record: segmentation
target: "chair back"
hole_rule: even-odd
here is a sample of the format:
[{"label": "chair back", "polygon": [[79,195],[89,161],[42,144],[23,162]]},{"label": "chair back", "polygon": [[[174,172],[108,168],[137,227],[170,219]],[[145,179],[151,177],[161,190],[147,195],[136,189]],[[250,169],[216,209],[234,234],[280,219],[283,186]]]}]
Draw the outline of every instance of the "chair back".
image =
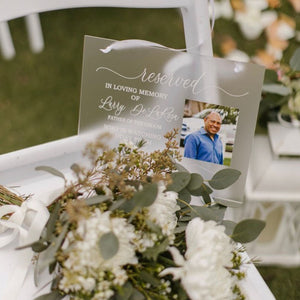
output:
[{"label": "chair back", "polygon": [[33,0],[0,0],[0,22],[6,21],[17,18],[43,12],[57,10],[73,8],[92,7],[113,7],[136,8],[179,8],[182,14],[187,51],[197,52],[203,55],[212,55],[211,33],[208,10],[208,0],[53,0],[49,1]]}]

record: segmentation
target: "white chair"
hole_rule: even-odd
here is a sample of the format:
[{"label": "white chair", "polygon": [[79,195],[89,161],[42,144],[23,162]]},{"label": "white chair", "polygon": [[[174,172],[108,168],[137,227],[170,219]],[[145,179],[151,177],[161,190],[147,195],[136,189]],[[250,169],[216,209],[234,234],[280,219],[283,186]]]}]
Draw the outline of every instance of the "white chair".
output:
[{"label": "white chair", "polygon": [[[30,48],[34,53],[38,53],[42,51],[44,47],[44,43],[42,31],[39,16],[38,14],[33,14],[25,16],[25,21],[27,29],[29,40]],[[2,54],[5,59],[12,59],[15,55],[15,50],[10,31],[8,23],[5,20],[0,23],[0,47]]]},{"label": "white chair", "polygon": [[[5,27],[6,22],[12,19],[37,14],[43,12],[62,9],[85,7],[117,7],[140,8],[179,8],[182,13],[186,43],[186,47],[191,51],[210,56],[212,55],[211,33],[208,10],[208,0],[111,0],[54,0],[50,1],[30,0],[16,0],[4,1],[0,0],[0,24]],[[13,182],[19,182],[31,176],[34,182],[37,173],[31,173],[32,166],[46,160],[48,164],[55,165],[56,158],[62,155],[65,157],[63,164],[69,166],[70,154],[66,155],[66,149],[78,149],[78,156],[81,152],[79,147],[68,147],[73,143],[79,143],[77,135],[72,137],[25,149],[16,152],[0,155],[0,180],[1,184],[15,185]],[[32,18],[28,23],[32,24]],[[50,164],[49,160],[53,160]]]},{"label": "white chair", "polygon": [[[200,53],[206,55],[212,55],[211,34],[209,21],[208,6],[207,0],[53,0],[49,1],[33,0],[10,0],[8,1],[0,0],[0,24],[10,43],[8,44],[7,55],[13,55],[13,45],[10,39],[9,29],[7,25],[7,21],[16,18],[37,14],[48,11],[71,8],[88,7],[107,7],[150,8],[180,8],[182,13],[186,42],[186,46],[191,51]],[[29,195],[34,191],[34,197],[36,197],[45,203],[45,196],[52,196],[49,194],[56,192],[63,187],[63,181],[57,182],[57,178],[47,174],[35,171],[35,167],[39,165],[48,165],[57,168],[63,172],[67,177],[71,176],[70,171],[70,167],[73,162],[80,162],[82,158],[82,148],[86,143],[79,134],[71,137],[5,154],[0,156],[0,181],[2,185],[13,186],[19,186],[19,192]],[[33,253],[27,252],[25,259],[23,254],[18,260],[18,253],[0,248],[0,252],[1,265],[4,265],[0,273],[0,298],[13,300],[20,299],[33,299],[32,294],[27,297],[23,294],[18,298],[18,295],[27,271]],[[29,18],[27,24],[31,28],[33,20]],[[7,281],[7,272],[11,270],[8,282]],[[16,269],[10,264],[17,262]],[[12,257],[6,259],[6,255],[12,255]],[[34,291],[24,288],[31,293]],[[5,269],[5,262],[9,263]],[[32,41],[35,42],[33,34]],[[16,289],[16,284],[19,285]]]},{"label": "white chair", "polygon": [[[187,48],[192,48],[201,43],[200,53],[204,55],[212,55],[211,36],[208,11],[208,0],[67,0],[54,0],[50,1],[30,0],[25,1],[21,0],[14,0],[6,1],[0,0],[0,22],[6,21],[23,16],[27,16],[38,13],[48,11],[71,8],[88,7],[119,7],[142,8],[181,8],[185,32],[186,44]],[[36,17],[31,17],[31,20],[27,23],[37,22]],[[38,42],[38,38],[32,40],[33,43]]]}]

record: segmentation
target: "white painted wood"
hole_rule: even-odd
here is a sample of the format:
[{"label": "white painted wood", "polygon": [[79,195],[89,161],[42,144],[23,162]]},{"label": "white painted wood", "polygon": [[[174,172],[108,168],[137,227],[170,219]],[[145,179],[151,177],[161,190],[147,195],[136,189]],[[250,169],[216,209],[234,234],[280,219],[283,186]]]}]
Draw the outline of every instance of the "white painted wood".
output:
[{"label": "white painted wood", "polygon": [[262,264],[271,265],[300,266],[300,168],[300,158],[279,157],[273,153],[270,141],[268,135],[255,135],[253,150],[247,180],[245,194],[245,204],[238,210],[231,211],[236,221],[248,218],[259,218],[266,221],[266,228],[257,240],[247,245],[247,251],[251,257],[257,257],[261,260]]},{"label": "white painted wood", "polygon": [[25,16],[25,20],[28,33],[29,41],[31,50],[35,53],[37,53],[41,52],[44,48],[44,42],[42,29],[39,16],[38,14],[32,14]]},{"label": "white painted wood", "polygon": [[0,46],[2,54],[5,59],[12,59],[15,55],[15,50],[14,46],[10,32],[9,26],[7,22],[6,21],[2,21],[1,23],[0,21]]}]

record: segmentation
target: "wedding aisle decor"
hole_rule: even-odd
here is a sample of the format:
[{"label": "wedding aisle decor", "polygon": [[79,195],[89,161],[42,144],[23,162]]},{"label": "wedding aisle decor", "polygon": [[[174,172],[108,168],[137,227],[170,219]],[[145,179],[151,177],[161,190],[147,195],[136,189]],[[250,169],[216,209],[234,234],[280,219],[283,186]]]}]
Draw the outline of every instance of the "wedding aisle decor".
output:
[{"label": "wedding aisle decor", "polygon": [[[256,238],[264,227],[264,222],[252,219],[242,221],[237,224],[224,218],[226,207],[214,201],[212,196],[213,190],[223,189],[234,183],[241,176],[239,171],[228,168],[218,171],[211,179],[204,179],[200,174],[190,173],[179,163],[180,155],[175,137],[179,132],[175,130],[166,134],[166,146],[164,150],[159,150],[149,153],[143,151],[143,140],[136,145],[129,143],[120,143],[118,147],[111,149],[107,146],[108,135],[103,135],[98,139],[87,145],[84,155],[89,158],[90,167],[83,167],[73,163],[72,167],[76,180],[69,182],[60,171],[49,166],[39,166],[38,170],[44,170],[62,178],[65,182],[65,190],[48,208],[50,216],[39,240],[29,245],[24,245],[20,248],[31,247],[35,254],[35,282],[39,283],[39,277],[47,268],[51,275],[50,292],[35,299],[37,300],[62,299],[68,296],[72,299],[162,299],[215,299],[245,299],[243,292],[239,287],[239,280],[243,280],[246,274],[242,268],[243,264],[251,262],[243,258],[244,247],[239,243],[247,243]],[[191,203],[192,196],[202,197],[204,205],[196,206]]]}]

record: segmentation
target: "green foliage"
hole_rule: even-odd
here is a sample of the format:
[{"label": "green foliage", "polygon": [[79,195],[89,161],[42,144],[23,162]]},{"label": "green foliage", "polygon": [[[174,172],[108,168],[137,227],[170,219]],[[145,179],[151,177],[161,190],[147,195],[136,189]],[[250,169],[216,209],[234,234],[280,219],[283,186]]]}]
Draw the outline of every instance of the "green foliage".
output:
[{"label": "green foliage", "polygon": [[35,168],[35,170],[40,171],[44,171],[49,173],[53,175],[61,178],[65,180],[66,180],[64,174],[58,170],[52,167],[48,166],[39,166]]},{"label": "green foliage", "polygon": [[85,199],[85,203],[90,206],[92,205],[96,205],[104,202],[110,200],[112,200],[112,197],[110,196],[99,195],[95,196]]},{"label": "green foliage", "polygon": [[218,171],[212,178],[212,179],[208,181],[209,185],[213,188],[218,190],[220,189],[224,189],[228,187],[238,180],[239,176],[240,178],[241,173],[240,171],[233,169],[228,168]]},{"label": "green foliage", "polygon": [[[163,269],[171,266],[177,267],[168,250],[170,246],[175,247],[183,256],[186,250],[184,235],[187,226],[193,218],[200,218],[204,221],[214,221],[225,226],[227,234],[231,234],[234,241],[247,242],[254,239],[263,228],[261,221],[249,220],[236,224],[232,222],[223,220],[227,204],[213,200],[213,191],[227,188],[238,180],[240,175],[240,171],[228,168],[220,170],[209,179],[204,179],[200,174],[191,173],[179,164],[173,163],[175,154],[176,144],[171,141],[175,136],[171,133],[166,135],[167,140],[166,145],[167,150],[158,151],[148,154],[139,149],[120,144],[118,148],[110,149],[106,148],[99,142],[90,145],[90,153],[100,153],[99,157],[90,156],[93,167],[90,172],[76,165],[75,171],[78,181],[67,187],[65,192],[56,199],[54,204],[49,208],[50,217],[39,240],[28,246],[40,254],[35,270],[35,282],[38,283],[40,275],[48,266],[50,274],[56,270],[57,274],[52,283],[53,290],[62,291],[68,295],[64,289],[60,290],[61,276],[68,276],[69,271],[73,272],[63,262],[71,256],[72,251],[80,251],[76,245],[77,241],[83,242],[87,233],[82,235],[80,224],[88,224],[89,218],[97,215],[97,220],[104,216],[103,227],[107,216],[111,219],[116,218],[115,222],[132,229],[133,240],[126,247],[132,247],[131,252],[138,261],[137,265],[128,263],[120,268],[128,275],[127,284],[120,286],[112,283],[115,275],[113,271],[104,269],[100,272],[102,277],[93,278],[100,284],[103,279],[111,282],[115,293],[112,299],[148,299],[167,300],[169,296],[175,294],[174,290],[176,286],[176,293],[180,299],[188,299],[187,295],[177,281],[172,282],[170,289],[172,293],[166,292],[167,287],[160,281],[159,273]],[[94,246],[98,249],[102,259],[114,261],[124,243],[115,229],[112,221],[108,229],[103,232],[97,227],[94,234],[101,232]],[[165,197],[171,197],[165,201],[175,201],[178,192],[178,197],[177,201],[181,209],[176,211],[176,202],[166,208],[174,210],[169,218],[177,220],[171,233],[165,233],[166,227],[157,222],[158,217],[151,219],[151,206]],[[191,196],[202,197],[204,205],[200,206],[190,205]],[[55,169],[43,167],[39,169],[61,177]],[[91,299],[93,292],[89,295],[84,292],[77,297],[81,299]],[[155,168],[154,176],[149,175],[149,161]],[[168,159],[161,162],[162,152]],[[160,202],[156,209],[165,209]],[[165,186],[166,190],[161,192],[161,183]],[[53,293],[43,297],[53,297]],[[102,261],[97,270],[102,268]],[[174,172],[175,166],[179,171]],[[99,151],[100,144],[103,151]],[[68,231],[73,234],[67,236]],[[95,196],[85,197],[89,194]],[[62,246],[66,238],[67,242]]]},{"label": "green foliage", "polygon": [[234,228],[232,235],[232,239],[237,242],[244,243],[248,243],[252,241],[258,237],[258,236],[264,228],[265,226],[265,222],[260,220],[254,219],[247,219],[238,223]]},{"label": "green foliage", "polygon": [[265,84],[275,83],[278,82],[278,76],[275,70],[267,69],[265,70],[264,83]]},{"label": "green foliage", "polygon": [[266,127],[267,121],[278,121],[278,114],[280,113],[283,118],[289,120],[291,116],[299,116],[299,111],[300,109],[297,101],[295,100],[300,91],[297,82],[299,79],[300,74],[299,73],[300,69],[299,65],[300,57],[300,48],[297,48],[294,52],[290,59],[289,64],[285,64],[281,63],[276,73],[274,70],[266,70],[263,88],[262,91],[262,100],[260,104],[258,118],[260,126]]},{"label": "green foliage", "polygon": [[219,222],[223,219],[226,208],[223,206],[218,205],[214,205],[209,207],[199,206],[191,206],[192,208],[191,214],[191,218],[198,217],[205,221],[213,220],[217,222]]},{"label": "green foliage", "polygon": [[160,243],[152,247],[147,248],[145,252],[143,252],[143,256],[148,259],[151,260],[156,261],[158,257],[158,255],[166,250],[169,245],[169,243],[168,239],[163,239]]},{"label": "green foliage", "polygon": [[147,207],[153,204],[157,196],[158,192],[158,187],[156,183],[152,183],[154,184],[146,184],[141,191],[136,192],[130,201],[132,201],[135,205],[135,207]]},{"label": "green foliage", "polygon": [[171,191],[179,192],[186,187],[189,183],[191,179],[191,174],[187,172],[176,172],[171,174],[172,182],[168,187],[168,190],[173,190]]},{"label": "green foliage", "polygon": [[224,226],[225,226],[225,233],[230,236],[233,234],[234,229],[236,225],[236,223],[232,221],[228,220],[222,220],[221,224]]},{"label": "green foliage", "polygon": [[98,244],[100,251],[102,257],[106,260],[107,260],[113,257],[118,252],[119,248],[119,241],[115,234],[113,232],[109,232],[105,234],[104,234],[101,236]]},{"label": "green foliage", "polygon": [[266,93],[273,93],[277,94],[281,96],[285,96],[290,94],[291,90],[286,87],[280,84],[273,84],[269,83],[271,84],[264,84],[263,87],[262,91]]},{"label": "green foliage", "polygon": [[296,49],[292,56],[290,60],[290,67],[295,71],[300,71],[300,47]]},{"label": "green foliage", "polygon": [[203,178],[200,174],[194,173],[192,173],[191,176],[190,180],[187,186],[186,187],[188,190],[192,192],[192,191],[197,190],[201,187],[203,182]]},{"label": "green foliage", "polygon": [[64,298],[65,296],[61,294],[56,290],[53,291],[47,294],[42,295],[34,299],[35,300],[59,300]]},{"label": "green foliage", "polygon": [[144,185],[142,190],[135,192],[133,196],[130,200],[126,201],[122,201],[122,203],[119,207],[127,212],[133,211],[135,211],[141,208],[151,206],[149,205],[153,204],[157,196],[158,191],[158,187],[156,183],[152,183],[150,184],[146,184]]}]

